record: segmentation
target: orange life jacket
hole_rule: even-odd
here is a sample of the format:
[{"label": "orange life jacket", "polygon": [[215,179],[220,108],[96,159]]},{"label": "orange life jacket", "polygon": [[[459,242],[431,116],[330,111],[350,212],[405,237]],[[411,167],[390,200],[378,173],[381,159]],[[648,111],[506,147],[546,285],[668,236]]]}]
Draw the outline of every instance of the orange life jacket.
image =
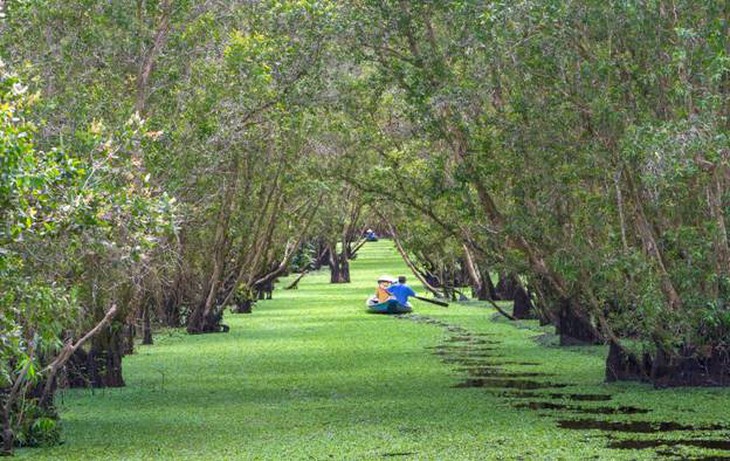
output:
[{"label": "orange life jacket", "polygon": [[386,301],[393,296],[386,290],[386,289],[379,286],[378,286],[376,291],[376,295],[378,299],[378,302],[381,303]]}]

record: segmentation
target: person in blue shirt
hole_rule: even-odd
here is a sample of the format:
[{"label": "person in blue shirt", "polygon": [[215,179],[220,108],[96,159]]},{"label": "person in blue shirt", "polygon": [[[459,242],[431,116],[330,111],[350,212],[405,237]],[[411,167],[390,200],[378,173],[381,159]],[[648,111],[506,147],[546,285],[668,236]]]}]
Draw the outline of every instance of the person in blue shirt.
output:
[{"label": "person in blue shirt", "polygon": [[417,296],[413,289],[406,284],[406,276],[398,276],[398,283],[392,285],[386,289],[388,293],[394,296],[399,304],[403,305],[407,305],[409,297]]},{"label": "person in blue shirt", "polygon": [[367,229],[367,231],[365,233],[365,237],[367,241],[374,242],[378,241],[378,238],[376,232],[371,229]]}]

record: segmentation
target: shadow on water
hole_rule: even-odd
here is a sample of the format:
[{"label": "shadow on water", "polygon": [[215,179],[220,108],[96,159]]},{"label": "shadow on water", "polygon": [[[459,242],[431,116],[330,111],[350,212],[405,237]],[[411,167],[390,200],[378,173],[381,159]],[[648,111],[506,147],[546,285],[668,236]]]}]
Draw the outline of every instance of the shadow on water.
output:
[{"label": "shadow on water", "polygon": [[465,343],[470,345],[479,344],[500,344],[500,341],[481,339],[481,338],[471,334],[463,334],[456,336],[452,336],[444,340],[444,343],[448,344],[461,343]]},{"label": "shadow on water", "polygon": [[485,347],[486,348],[473,349],[463,352],[439,349],[433,351],[433,354],[443,357],[447,360],[453,362],[457,362],[461,360],[465,360],[481,358],[492,358],[496,356],[491,352],[496,350],[495,348],[491,348]]},{"label": "shadow on water", "polygon": [[477,343],[455,344],[443,344],[436,346],[427,347],[426,349],[429,349],[436,352],[446,352],[456,354],[463,354],[475,351],[486,350],[495,350],[495,347],[488,347],[494,345],[498,343],[488,342],[490,343],[483,343],[475,344]]},{"label": "shadow on water", "polygon": [[535,372],[508,372],[496,367],[468,367],[458,370],[466,373],[473,378],[491,377],[510,378],[528,378],[554,376],[554,375]]},{"label": "shadow on water", "polygon": [[594,420],[586,419],[581,419],[577,420],[562,420],[558,421],[558,426],[565,429],[582,430],[598,430],[616,432],[649,433],[657,433],[673,431],[714,431],[726,429],[728,427],[719,424],[704,426],[683,425],[675,422],[632,421],[623,422]]},{"label": "shadow on water", "polygon": [[674,459],[676,460],[681,459],[681,461],[730,461],[730,456],[722,455],[709,456],[689,457],[684,457],[678,458],[676,453],[672,450],[656,450],[657,454],[663,457]]},{"label": "shadow on water", "polygon": [[[555,376],[547,373],[511,371],[505,371],[502,367],[509,365],[522,366],[540,366],[541,362],[515,361],[504,355],[498,346],[502,343],[492,334],[471,332],[463,327],[423,316],[409,314],[396,317],[422,323],[431,324],[445,329],[448,335],[439,345],[427,348],[434,354],[440,357],[443,363],[459,365],[458,372],[467,375],[467,379],[453,386],[457,388],[482,388],[495,390],[496,395],[510,399],[543,399],[512,404],[515,408],[537,411],[550,411],[580,414],[624,415],[645,414],[652,410],[631,406],[611,406],[590,407],[582,406],[577,402],[606,402],[612,400],[612,394],[602,394],[550,392],[532,392],[536,390],[564,388],[573,384],[523,379]],[[719,436],[724,437],[729,426],[717,424],[702,426],[684,425],[676,422],[630,421],[606,421],[590,419],[564,419],[556,421],[559,428],[569,430],[598,430],[603,432],[654,434],[677,431],[724,431]],[[682,446],[703,449],[730,450],[730,440],[702,439],[678,440],[623,440],[611,439],[611,435],[606,435],[609,439],[608,448],[627,450],[654,450],[656,454],[677,459],[677,454],[667,448]],[[692,458],[681,458],[699,461],[730,460],[730,456],[700,456]],[[384,453],[382,457],[410,456],[416,453]],[[563,402],[545,401],[549,399]]]},{"label": "shadow on water", "polygon": [[544,382],[539,381],[512,379],[490,378],[469,378],[453,387],[458,388],[483,388],[503,388],[526,389],[536,389],[559,388],[570,386],[569,384]]},{"label": "shadow on water", "polygon": [[535,401],[531,402],[514,404],[514,408],[524,408],[532,410],[546,410],[569,411],[578,413],[599,414],[644,414],[649,412],[651,410],[630,406],[608,407],[587,407],[549,402],[540,402]]},{"label": "shadow on water", "polygon": [[576,394],[554,393],[545,394],[526,391],[517,391],[515,392],[506,392],[499,394],[504,397],[522,399],[537,398],[566,399],[576,401],[610,401],[613,397],[608,394]]},{"label": "shadow on water", "polygon": [[466,358],[450,357],[441,358],[443,363],[451,364],[460,365],[464,367],[469,367],[484,366],[489,363],[483,359],[487,358],[496,357],[491,355],[490,355],[485,357],[470,357]]},{"label": "shadow on water", "polygon": [[[703,457],[683,458],[682,461],[730,461],[730,456],[711,456],[707,457]],[[672,457],[676,458],[674,453],[670,453],[657,451],[657,453],[668,457]]]},{"label": "shadow on water", "polygon": [[664,446],[670,447],[681,446],[687,446],[707,449],[724,450],[730,450],[730,440],[696,439],[690,439],[688,440],[616,440],[609,442],[608,447],[616,449],[652,449]]},{"label": "shadow on water", "polygon": [[607,394],[550,394],[550,397],[556,399],[566,398],[570,400],[583,401],[608,401],[612,399],[612,396]]}]

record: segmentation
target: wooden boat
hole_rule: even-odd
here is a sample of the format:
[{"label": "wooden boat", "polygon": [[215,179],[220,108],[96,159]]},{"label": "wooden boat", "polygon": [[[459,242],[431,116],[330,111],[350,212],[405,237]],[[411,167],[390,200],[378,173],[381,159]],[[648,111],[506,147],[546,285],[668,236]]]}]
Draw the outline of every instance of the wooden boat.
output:
[{"label": "wooden boat", "polygon": [[399,303],[394,299],[389,300],[380,304],[375,296],[366,300],[366,306],[369,313],[390,314],[400,314],[413,312],[410,304],[403,305]]}]

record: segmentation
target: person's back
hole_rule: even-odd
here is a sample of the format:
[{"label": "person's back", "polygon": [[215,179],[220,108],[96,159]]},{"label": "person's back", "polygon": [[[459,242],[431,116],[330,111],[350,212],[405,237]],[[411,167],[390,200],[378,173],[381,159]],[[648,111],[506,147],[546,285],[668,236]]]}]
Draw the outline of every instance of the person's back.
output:
[{"label": "person's back", "polygon": [[406,277],[402,276],[398,276],[398,283],[391,286],[387,288],[387,292],[395,297],[398,303],[405,306],[408,302],[409,297],[417,296],[414,290],[406,284]]}]

